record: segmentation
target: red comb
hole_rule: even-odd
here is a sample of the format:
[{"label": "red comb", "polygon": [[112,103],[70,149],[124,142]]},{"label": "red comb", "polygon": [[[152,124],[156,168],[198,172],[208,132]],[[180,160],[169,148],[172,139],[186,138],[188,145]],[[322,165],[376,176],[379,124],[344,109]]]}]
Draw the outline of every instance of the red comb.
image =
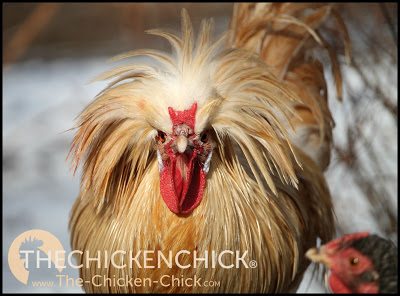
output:
[{"label": "red comb", "polygon": [[190,107],[192,108],[182,111],[175,111],[172,107],[168,107],[169,114],[174,127],[176,125],[184,124],[188,125],[192,130],[194,130],[195,122],[195,115],[197,108],[197,104],[196,102]]},{"label": "red comb", "polygon": [[329,248],[335,248],[341,246],[343,246],[350,242],[358,240],[362,238],[368,237],[371,234],[368,232],[359,232],[357,233],[345,234],[345,235],[339,238],[333,240],[326,244],[326,247]]}]

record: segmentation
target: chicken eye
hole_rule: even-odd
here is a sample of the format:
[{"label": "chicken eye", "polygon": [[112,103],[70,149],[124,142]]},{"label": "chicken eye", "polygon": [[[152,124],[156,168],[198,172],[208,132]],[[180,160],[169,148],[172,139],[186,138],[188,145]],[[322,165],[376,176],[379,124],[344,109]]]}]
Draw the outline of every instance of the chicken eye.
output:
[{"label": "chicken eye", "polygon": [[158,131],[158,135],[157,133],[156,139],[158,142],[165,143],[166,139],[166,134],[164,132],[160,131]]},{"label": "chicken eye", "polygon": [[354,266],[358,264],[359,262],[359,258],[355,257],[350,259],[350,264]]},{"label": "chicken eye", "polygon": [[203,143],[207,143],[208,141],[208,133],[206,132],[202,132],[200,135],[200,139]]}]

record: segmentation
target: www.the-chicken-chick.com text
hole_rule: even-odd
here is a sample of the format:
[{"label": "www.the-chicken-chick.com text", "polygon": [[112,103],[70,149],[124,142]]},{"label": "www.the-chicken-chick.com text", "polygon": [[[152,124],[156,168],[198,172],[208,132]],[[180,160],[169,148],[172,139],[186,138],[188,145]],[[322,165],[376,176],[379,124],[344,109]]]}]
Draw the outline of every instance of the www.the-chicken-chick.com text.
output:
[{"label": "www.the-chicken-chick.com text", "polygon": [[[248,251],[242,252],[240,251],[224,250],[220,252],[212,251],[211,252],[205,251],[200,254],[196,251],[181,250],[173,254],[173,251],[166,252],[150,250],[140,250],[137,252],[129,252],[122,250],[112,252],[104,251],[91,252],[87,251],[74,250],[66,254],[65,250],[56,250],[53,255],[50,250],[45,256],[43,253],[31,250],[20,250],[20,258],[24,260],[26,269],[28,269],[32,258],[31,256],[35,256],[36,268],[40,268],[47,265],[47,267],[66,268],[65,264],[73,268],[88,268],[95,266],[98,268],[107,268],[111,265],[116,268],[142,268],[149,269],[166,267],[170,268],[177,267],[182,269],[195,268],[216,268],[220,267],[226,269],[238,268],[242,267],[247,268],[253,268],[257,267],[257,261],[248,259]],[[80,258],[80,264],[75,263],[74,257]]]},{"label": "www.the-chicken-chick.com text", "polygon": [[[209,280],[205,280],[202,278],[195,275],[191,277],[186,277],[182,275],[178,276],[172,275],[161,275],[158,280],[147,277],[142,278],[138,277],[131,277],[127,275],[120,277],[113,276],[109,277],[105,275],[95,275],[89,280],[85,280],[82,278],[74,278],[67,275],[57,275],[58,280],[57,282],[59,287],[82,287],[86,284],[90,284],[96,287],[101,287],[105,286],[112,287],[150,287],[159,285],[163,287],[218,287],[221,285],[220,281]],[[40,282],[42,286],[54,286],[54,281],[50,281],[48,282]],[[37,282],[35,286],[39,286]]]}]

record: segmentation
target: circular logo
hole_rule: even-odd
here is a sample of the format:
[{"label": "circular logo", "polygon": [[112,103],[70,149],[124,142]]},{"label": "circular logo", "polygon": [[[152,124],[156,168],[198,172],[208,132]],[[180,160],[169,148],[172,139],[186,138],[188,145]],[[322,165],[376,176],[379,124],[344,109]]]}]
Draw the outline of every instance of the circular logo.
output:
[{"label": "circular logo", "polygon": [[13,241],[9,249],[8,256],[8,261],[10,269],[15,278],[24,284],[28,284],[29,274],[29,270],[27,267],[27,258],[39,258],[36,260],[41,260],[45,257],[54,264],[55,268],[60,272],[65,268],[65,251],[60,241],[53,235],[49,232],[37,229],[33,229],[22,233]]}]

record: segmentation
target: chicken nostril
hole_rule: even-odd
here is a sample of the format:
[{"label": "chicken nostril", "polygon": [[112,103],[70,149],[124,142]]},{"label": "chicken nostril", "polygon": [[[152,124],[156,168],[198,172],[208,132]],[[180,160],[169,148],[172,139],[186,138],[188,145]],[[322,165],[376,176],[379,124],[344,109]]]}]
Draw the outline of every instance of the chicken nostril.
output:
[{"label": "chicken nostril", "polygon": [[186,150],[188,144],[188,140],[186,136],[181,135],[177,137],[176,142],[176,146],[179,153],[184,153]]}]

